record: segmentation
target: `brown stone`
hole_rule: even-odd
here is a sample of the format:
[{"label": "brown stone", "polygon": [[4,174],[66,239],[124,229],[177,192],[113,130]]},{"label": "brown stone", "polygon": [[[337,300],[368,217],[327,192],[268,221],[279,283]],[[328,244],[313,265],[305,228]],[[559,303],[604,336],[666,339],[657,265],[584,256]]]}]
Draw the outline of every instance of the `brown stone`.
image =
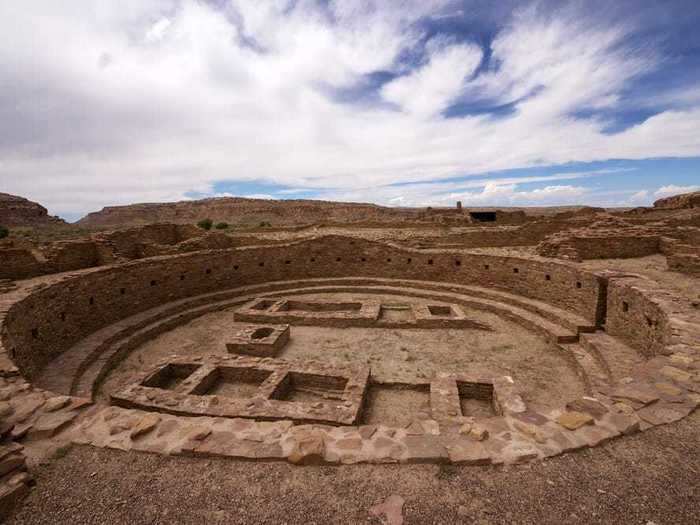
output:
[{"label": "brown stone", "polygon": [[77,414],[73,412],[55,412],[42,415],[33,425],[28,434],[31,439],[44,439],[52,437],[72,423],[72,421],[76,418]]},{"label": "brown stone", "polygon": [[152,431],[159,423],[161,418],[156,414],[148,414],[143,416],[132,430],[130,434],[131,440],[136,439]]},{"label": "brown stone", "polygon": [[557,423],[569,430],[575,430],[585,425],[593,424],[594,420],[590,415],[580,412],[568,411],[560,415],[557,419]]},{"label": "brown stone", "polygon": [[447,447],[449,460],[453,463],[467,465],[485,465],[491,463],[491,457],[489,453],[482,443],[470,441],[461,441],[460,443]]},{"label": "brown stone", "polygon": [[566,404],[566,407],[569,411],[586,413],[598,419],[608,412],[608,408],[596,399],[584,397],[571,401]]},{"label": "brown stone", "polygon": [[65,407],[71,402],[71,398],[67,396],[58,396],[47,399],[43,407],[46,412],[53,412]]}]

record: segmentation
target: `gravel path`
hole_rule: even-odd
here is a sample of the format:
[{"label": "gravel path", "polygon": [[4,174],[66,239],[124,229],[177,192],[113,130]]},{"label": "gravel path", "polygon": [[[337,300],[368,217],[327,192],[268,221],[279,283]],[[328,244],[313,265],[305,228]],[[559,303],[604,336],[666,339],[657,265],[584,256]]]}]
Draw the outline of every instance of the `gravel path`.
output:
[{"label": "gravel path", "polygon": [[284,463],[260,463],[169,457],[74,447],[67,455],[35,470],[37,485],[10,522],[14,524],[69,524],[294,523],[380,523],[368,513],[369,508],[395,493],[406,499],[404,509],[405,523],[462,523],[495,524],[505,523],[666,524],[697,524],[700,510],[700,411],[685,420],[590,449],[541,462],[509,467],[461,467],[430,465],[319,467],[297,467]]}]

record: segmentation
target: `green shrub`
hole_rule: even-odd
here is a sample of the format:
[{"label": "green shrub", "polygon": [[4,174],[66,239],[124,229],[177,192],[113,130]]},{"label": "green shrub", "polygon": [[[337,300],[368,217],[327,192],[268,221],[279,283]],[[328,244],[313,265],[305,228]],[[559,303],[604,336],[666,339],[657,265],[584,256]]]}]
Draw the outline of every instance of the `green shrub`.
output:
[{"label": "green shrub", "polygon": [[0,225],[0,239],[7,237],[9,235],[9,231],[7,227]]},{"label": "green shrub", "polygon": [[217,229],[227,229],[229,226],[229,224],[225,222],[220,222],[215,225],[216,230]]},{"label": "green shrub", "polygon": [[259,227],[271,227],[271,223],[266,221],[261,221],[259,225]]},{"label": "green shrub", "polygon": [[209,230],[212,228],[213,222],[211,219],[207,218],[206,219],[200,220],[197,224],[198,227],[203,229],[205,230]]}]

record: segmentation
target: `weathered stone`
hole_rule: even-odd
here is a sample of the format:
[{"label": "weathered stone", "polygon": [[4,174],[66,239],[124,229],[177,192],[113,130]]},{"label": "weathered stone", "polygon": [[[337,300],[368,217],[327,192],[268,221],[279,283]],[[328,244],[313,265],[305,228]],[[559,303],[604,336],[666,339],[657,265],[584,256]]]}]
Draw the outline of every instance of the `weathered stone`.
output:
[{"label": "weathered stone", "polygon": [[15,453],[17,454],[12,454],[0,460],[0,476],[3,476],[12,471],[24,467],[25,463],[25,457],[21,454]]},{"label": "weathered stone", "polygon": [[368,440],[372,438],[372,436],[376,433],[377,429],[377,425],[363,425],[359,427],[359,433],[362,439]]},{"label": "weathered stone", "polygon": [[400,496],[395,494],[388,497],[385,501],[370,508],[369,513],[373,516],[378,517],[383,516],[383,520],[386,525],[402,525],[404,521],[403,518],[402,511],[404,503],[404,499]]},{"label": "weathered stone", "polygon": [[71,398],[67,396],[58,396],[47,399],[43,407],[46,412],[53,412],[65,407],[71,402]]},{"label": "weathered stone", "polygon": [[575,430],[585,425],[593,424],[594,420],[590,415],[581,412],[567,411],[560,415],[557,419],[557,423],[569,430]]},{"label": "weathered stone", "polygon": [[6,402],[0,402],[0,417],[6,417],[12,414],[14,411],[13,407],[10,404]]},{"label": "weathered stone", "polygon": [[44,439],[52,437],[69,425],[70,425],[77,415],[75,412],[55,412],[42,415],[33,425],[28,434],[31,439]]},{"label": "weathered stone", "polygon": [[661,374],[674,380],[681,382],[689,381],[692,377],[690,373],[684,371],[678,368],[666,365],[659,370]]},{"label": "weathered stone", "polygon": [[439,461],[447,457],[447,452],[444,446],[434,437],[427,435],[422,436],[406,436],[404,443],[406,447],[406,452],[402,460],[408,462],[430,462]]},{"label": "weathered stone", "polygon": [[489,435],[488,430],[483,426],[479,424],[473,424],[468,434],[471,439],[478,441],[482,441],[486,439]]},{"label": "weathered stone", "polygon": [[629,384],[618,387],[611,392],[611,397],[618,400],[628,400],[646,405],[655,401],[658,400],[658,396],[651,388],[640,385]]},{"label": "weathered stone", "polygon": [[131,440],[136,439],[150,432],[157,426],[161,419],[157,414],[148,414],[143,416],[132,430],[130,434]]},{"label": "weathered stone", "polygon": [[655,383],[655,387],[658,391],[667,396],[680,396],[684,391],[668,383]]},{"label": "weathered stone", "polygon": [[362,439],[358,438],[344,438],[346,439],[341,439],[335,442],[335,446],[339,449],[344,450],[360,450],[362,447]]},{"label": "weathered stone", "polygon": [[295,438],[294,446],[288,457],[289,461],[296,464],[318,463],[324,460],[325,448],[326,449],[324,435],[320,432],[311,431],[303,434]]},{"label": "weathered stone", "polygon": [[472,465],[485,465],[491,463],[491,457],[489,453],[482,443],[470,441],[462,441],[457,444],[447,447],[449,460],[453,463],[457,464]]},{"label": "weathered stone", "polygon": [[567,403],[566,407],[569,411],[585,413],[597,418],[601,417],[608,412],[607,407],[594,398],[583,397]]}]

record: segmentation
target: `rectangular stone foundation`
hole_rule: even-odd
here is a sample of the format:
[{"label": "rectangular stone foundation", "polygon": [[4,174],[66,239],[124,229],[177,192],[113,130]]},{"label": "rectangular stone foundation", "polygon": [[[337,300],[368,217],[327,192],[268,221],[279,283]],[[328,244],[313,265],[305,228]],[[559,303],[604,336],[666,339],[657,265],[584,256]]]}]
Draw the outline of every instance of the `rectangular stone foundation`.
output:
[{"label": "rectangular stone foundation", "polygon": [[[369,377],[369,368],[336,368],[316,362],[298,363],[247,356],[210,356],[205,359],[179,358],[163,364],[120,392],[111,396],[112,402],[117,405],[183,415],[267,419],[286,419],[298,422],[314,422],[347,425],[356,423],[360,416]],[[180,372],[176,386],[161,379],[172,376],[175,369]]]},{"label": "rectangular stone foundation", "polygon": [[237,310],[234,314],[235,320],[240,322],[261,323],[339,327],[426,328],[465,328],[489,330],[488,326],[466,317],[459,307],[449,305],[383,304],[377,301],[347,302],[334,302],[317,300],[309,301],[299,301],[285,298],[274,300],[267,298],[258,298]]}]

